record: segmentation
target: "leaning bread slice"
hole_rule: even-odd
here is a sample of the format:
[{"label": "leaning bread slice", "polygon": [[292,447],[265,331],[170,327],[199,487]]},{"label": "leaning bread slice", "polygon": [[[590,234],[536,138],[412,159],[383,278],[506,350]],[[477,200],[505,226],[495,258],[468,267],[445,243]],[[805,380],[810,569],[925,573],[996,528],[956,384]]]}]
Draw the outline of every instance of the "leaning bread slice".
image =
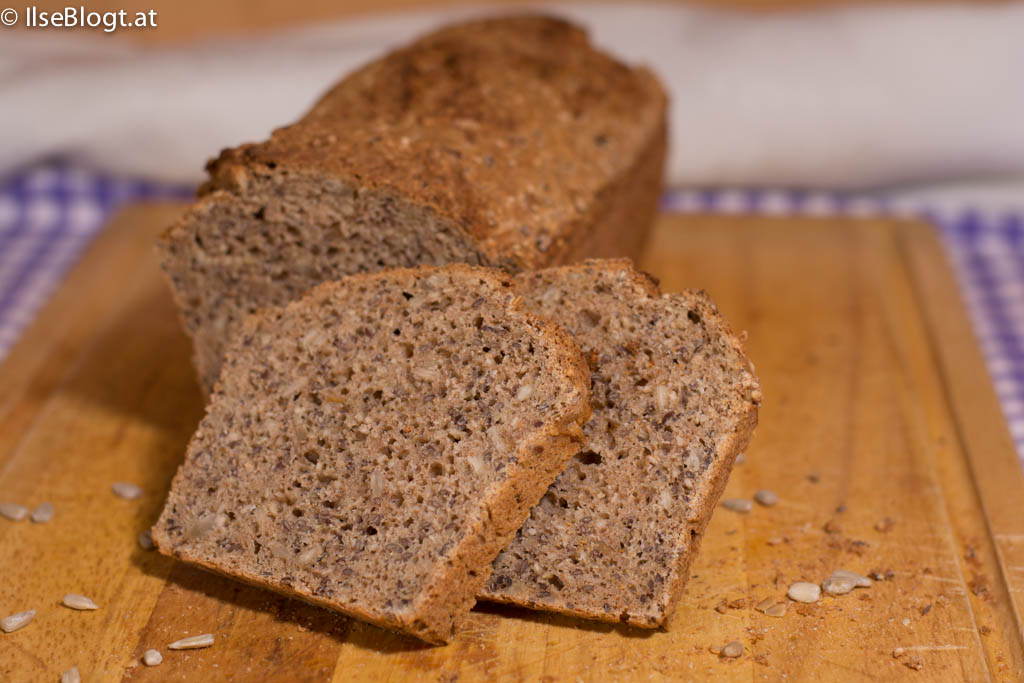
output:
[{"label": "leaning bread slice", "polygon": [[233,345],[206,414],[191,442],[152,537],[161,551],[191,563],[436,643],[445,642],[473,605],[497,555],[580,445],[582,423],[590,413],[587,366],[570,336],[554,324],[523,311],[510,283],[494,271],[464,266],[387,271],[322,285],[290,305],[249,318]]},{"label": "leaning bread slice", "polygon": [[740,344],[706,294],[696,291],[662,295],[653,280],[633,270],[628,261],[596,261],[517,276],[516,287],[530,308],[557,321],[574,334],[590,363],[594,416],[585,427],[586,445],[545,494],[511,544],[498,557],[490,580],[481,598],[609,621],[621,621],[641,627],[655,627],[665,621],[676,602],[704,530],[738,452],[745,447],[756,424],[760,388]]}]

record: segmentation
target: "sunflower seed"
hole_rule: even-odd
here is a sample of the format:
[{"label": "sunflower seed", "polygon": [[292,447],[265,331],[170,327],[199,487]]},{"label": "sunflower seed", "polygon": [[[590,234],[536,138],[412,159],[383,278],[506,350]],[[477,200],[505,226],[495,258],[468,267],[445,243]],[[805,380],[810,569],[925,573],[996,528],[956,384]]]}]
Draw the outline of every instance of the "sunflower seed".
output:
[{"label": "sunflower seed", "polygon": [[28,610],[23,612],[15,613],[0,620],[0,629],[7,633],[13,632],[27,625],[33,619],[36,614],[35,610]]},{"label": "sunflower seed", "polygon": [[740,513],[748,513],[752,508],[752,502],[747,499],[734,498],[730,499],[726,499],[721,502],[721,506],[729,510]]},{"label": "sunflower seed", "polygon": [[742,644],[738,641],[732,641],[722,647],[720,654],[721,656],[729,658],[736,658],[742,656],[744,648]]},{"label": "sunflower seed", "polygon": [[786,614],[788,607],[787,603],[781,602],[783,603],[777,603],[763,611],[765,615],[773,617],[782,617]]},{"label": "sunflower seed", "polygon": [[806,582],[796,582],[790,586],[787,592],[787,596],[792,600],[803,603],[815,603],[820,599],[821,591],[821,587],[817,584]]},{"label": "sunflower seed", "polygon": [[227,519],[220,514],[206,513],[195,520],[187,529],[184,535],[185,541],[190,541],[200,539],[206,536],[211,532],[223,526],[223,522]]},{"label": "sunflower seed", "polygon": [[701,460],[695,448],[691,446],[686,457],[684,458],[683,465],[685,469],[692,473],[699,468],[701,464]]},{"label": "sunflower seed", "polygon": [[779,501],[778,495],[772,491],[763,489],[757,491],[754,495],[754,500],[762,506],[769,507],[776,505]]},{"label": "sunflower seed", "polygon": [[28,509],[21,505],[9,502],[0,503],[0,515],[1,515],[11,521],[19,521],[24,520],[28,513]]},{"label": "sunflower seed", "polygon": [[92,600],[86,596],[75,594],[68,594],[64,596],[62,603],[67,607],[77,610],[95,610],[100,607]]},{"label": "sunflower seed", "polygon": [[198,649],[212,646],[214,643],[214,635],[210,634],[203,634],[178,640],[168,645],[168,649],[175,650]]},{"label": "sunflower seed", "polygon": [[81,683],[81,676],[77,667],[73,667],[61,673],[60,683]]},{"label": "sunflower seed", "polygon": [[437,381],[441,379],[441,373],[436,367],[428,366],[415,366],[410,370],[413,377],[420,380],[429,382],[433,381]]},{"label": "sunflower seed", "polygon": [[139,498],[142,494],[142,489],[138,486],[132,483],[126,482],[115,482],[111,487],[112,492],[117,496],[126,500],[133,500]]},{"label": "sunflower seed", "polygon": [[297,555],[296,560],[299,564],[304,565],[310,564],[320,557],[322,550],[321,546],[315,544],[307,548]]},{"label": "sunflower seed", "polygon": [[157,649],[149,649],[144,652],[142,659],[143,663],[147,666],[157,666],[161,664],[163,660],[162,654]]},{"label": "sunflower seed", "polygon": [[833,576],[826,579],[822,582],[822,589],[827,593],[833,595],[844,595],[852,591],[855,586],[852,580],[845,577]]},{"label": "sunflower seed", "polygon": [[36,507],[31,514],[31,520],[35,523],[45,523],[51,521],[54,515],[54,508],[51,502],[43,502]]},{"label": "sunflower seed", "polygon": [[155,546],[152,537],[151,530],[147,529],[139,533],[138,542],[141,548],[145,550],[153,550]]},{"label": "sunflower seed", "polygon": [[873,583],[871,579],[865,576],[850,571],[839,569],[834,571],[832,577],[849,579],[855,587],[871,587]]},{"label": "sunflower seed", "polygon": [[663,411],[669,407],[670,399],[670,391],[665,385],[659,385],[655,387],[654,392],[655,403],[658,410]]}]

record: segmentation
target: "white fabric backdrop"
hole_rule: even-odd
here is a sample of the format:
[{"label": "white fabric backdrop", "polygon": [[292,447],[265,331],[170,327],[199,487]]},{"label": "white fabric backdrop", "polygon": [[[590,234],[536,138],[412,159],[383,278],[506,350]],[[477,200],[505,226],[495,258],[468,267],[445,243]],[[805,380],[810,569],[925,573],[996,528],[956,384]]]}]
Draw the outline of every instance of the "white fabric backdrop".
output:
[{"label": "white fabric backdrop", "polygon": [[[910,7],[854,7],[757,16],[694,8],[632,3],[547,5],[544,9],[587,24],[599,44],[630,61],[647,63],[659,73],[672,95],[670,181],[677,185],[769,185],[856,189],[1024,172],[1024,4]],[[436,25],[459,18],[494,13],[494,9],[417,12],[310,27],[260,39],[228,40],[154,50],[99,36],[6,31],[0,49],[0,175],[44,157],[61,153],[104,170],[160,180],[194,182],[201,178],[203,161],[222,147],[265,137],[273,127],[295,120],[327,86],[354,67]],[[983,193],[1023,205],[1019,182],[995,188],[983,184]]]}]

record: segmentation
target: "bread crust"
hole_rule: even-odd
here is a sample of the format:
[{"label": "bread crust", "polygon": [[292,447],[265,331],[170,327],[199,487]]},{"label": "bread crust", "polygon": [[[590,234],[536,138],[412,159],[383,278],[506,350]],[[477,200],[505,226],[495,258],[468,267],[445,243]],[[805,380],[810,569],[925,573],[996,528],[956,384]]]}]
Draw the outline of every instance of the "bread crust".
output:
[{"label": "bread crust", "polygon": [[[155,546],[164,554],[253,585],[295,597],[395,631],[407,633],[434,644],[446,643],[464,619],[490,574],[494,557],[509,541],[537,501],[578,448],[582,438],[582,425],[590,416],[589,370],[572,337],[554,323],[525,311],[520,300],[513,295],[508,278],[494,270],[457,264],[441,268],[424,267],[353,276],[340,282],[323,283],[300,300],[288,304],[283,310],[296,309],[328,297],[333,291],[387,277],[396,280],[426,277],[436,272],[459,273],[467,279],[479,278],[488,280],[496,290],[507,289],[505,311],[525,323],[552,354],[548,363],[553,379],[563,386],[558,398],[565,401],[559,413],[553,408],[548,420],[530,432],[531,437],[516,446],[516,456],[503,479],[492,483],[465,525],[457,543],[435,563],[431,577],[409,609],[369,611],[336,599],[330,599],[239,569],[226,569],[224,563],[189,550],[186,542],[177,542],[169,532],[173,500],[190,490],[185,473],[200,446],[200,435],[207,426],[205,418],[190,444],[185,462],[174,477],[168,503],[152,531]],[[245,349],[241,340],[264,329],[265,317],[275,314],[272,310],[251,315],[244,323],[244,330],[229,352],[229,362],[211,398],[212,406],[225,399],[225,377],[237,367],[244,367]]]}]

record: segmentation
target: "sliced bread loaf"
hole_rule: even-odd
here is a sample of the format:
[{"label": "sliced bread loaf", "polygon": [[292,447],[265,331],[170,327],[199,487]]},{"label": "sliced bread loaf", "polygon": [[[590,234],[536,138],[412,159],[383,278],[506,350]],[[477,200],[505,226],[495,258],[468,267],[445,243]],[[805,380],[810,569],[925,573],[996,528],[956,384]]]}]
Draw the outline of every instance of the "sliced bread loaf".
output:
[{"label": "sliced bread loaf", "polygon": [[644,627],[661,625],[670,613],[687,578],[687,572],[737,453],[746,446],[756,423],[761,390],[740,344],[708,297],[700,291],[661,295],[655,281],[633,270],[627,261],[597,261],[521,275],[514,280],[528,307],[564,325],[576,337],[591,367],[593,418],[585,427],[586,445],[554,483],[509,546],[497,558],[491,580],[480,598]]},{"label": "sliced bread loaf", "polygon": [[187,331],[193,337],[197,369],[207,392],[216,380],[224,351],[244,317],[258,308],[290,302],[318,283],[355,273],[426,264],[461,262],[518,269],[565,263],[589,256],[637,256],[655,212],[664,159],[666,98],[654,75],[642,68],[631,68],[594,49],[581,29],[550,17],[525,16],[469,22],[439,30],[362,68],[337,84],[298,122],[275,131],[270,140],[226,150],[207,166],[210,177],[197,202],[163,236],[158,247]]},{"label": "sliced bread loaf", "polygon": [[489,269],[456,266],[388,271],[321,285],[296,302],[248,319],[229,353],[206,414],[191,441],[152,537],[162,553],[436,643],[445,642],[476,600],[496,556],[579,447],[590,404],[587,365],[569,335],[557,326],[524,311],[508,281]]}]

